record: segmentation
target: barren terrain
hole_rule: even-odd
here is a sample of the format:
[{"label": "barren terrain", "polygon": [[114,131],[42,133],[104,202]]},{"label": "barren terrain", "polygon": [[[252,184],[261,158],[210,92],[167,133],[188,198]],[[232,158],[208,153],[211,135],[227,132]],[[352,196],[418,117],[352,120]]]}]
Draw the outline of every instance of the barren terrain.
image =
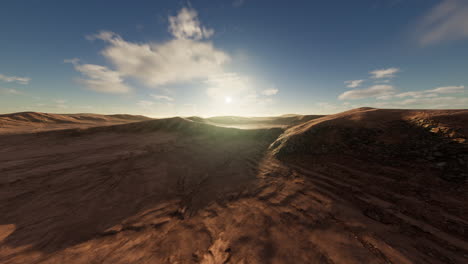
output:
[{"label": "barren terrain", "polygon": [[[206,119],[193,117],[147,120],[143,117],[103,117],[106,121],[65,122],[66,127],[59,126],[56,121],[17,120],[8,115],[0,116],[0,209],[0,263],[381,263],[468,263],[468,189],[466,184],[468,167],[468,110],[392,110],[360,108],[346,112],[327,116],[292,116],[257,120],[259,129],[241,129],[215,126],[211,123],[256,126],[252,120],[228,117]],[[62,117],[78,119],[72,115],[51,115],[46,120]]]},{"label": "barren terrain", "polygon": [[152,119],[143,116],[119,114],[111,115],[85,114],[52,114],[32,112],[20,112],[22,113],[6,114],[0,115],[0,134],[9,134],[28,133],[53,130],[58,130],[70,128],[85,128],[97,126],[102,126],[142,121]]}]

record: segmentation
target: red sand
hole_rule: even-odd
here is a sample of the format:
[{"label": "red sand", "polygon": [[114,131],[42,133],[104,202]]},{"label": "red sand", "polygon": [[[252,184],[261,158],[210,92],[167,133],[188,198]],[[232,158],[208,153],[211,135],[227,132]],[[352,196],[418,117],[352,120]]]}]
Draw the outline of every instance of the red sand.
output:
[{"label": "red sand", "polygon": [[[217,127],[180,118],[153,120],[114,126],[0,136],[0,263],[423,263],[468,263],[468,214],[466,181],[446,177],[448,172],[457,173],[459,168],[448,162],[444,169],[432,167],[435,163],[453,156],[462,157],[466,154],[467,111],[421,111],[358,109],[352,111],[312,120],[287,130],[283,135],[280,129],[244,130]],[[358,149],[345,135],[359,138],[365,134],[370,140],[364,140]],[[406,146],[422,148],[405,156]],[[433,144],[439,144],[437,152],[423,152]]]}]

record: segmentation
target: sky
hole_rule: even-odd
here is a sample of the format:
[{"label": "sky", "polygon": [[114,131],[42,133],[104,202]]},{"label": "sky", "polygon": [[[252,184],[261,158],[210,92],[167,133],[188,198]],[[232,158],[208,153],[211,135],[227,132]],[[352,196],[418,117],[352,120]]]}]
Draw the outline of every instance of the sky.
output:
[{"label": "sky", "polygon": [[89,0],[73,1],[51,0],[3,0],[0,10],[0,114],[27,111],[58,113],[142,114],[150,117],[239,115],[244,116],[264,116],[288,114],[331,114],[363,106],[383,108],[420,109],[432,108],[453,109],[468,108],[468,0],[329,0],[325,1],[209,0],[176,1],[172,0]]}]

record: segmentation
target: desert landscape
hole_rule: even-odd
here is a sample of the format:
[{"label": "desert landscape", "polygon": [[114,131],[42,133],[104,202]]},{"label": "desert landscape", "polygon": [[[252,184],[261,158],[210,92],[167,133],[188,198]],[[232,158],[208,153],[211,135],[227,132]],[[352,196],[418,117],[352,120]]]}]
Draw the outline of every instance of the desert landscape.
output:
[{"label": "desert landscape", "polygon": [[109,1],[3,0],[0,9],[0,250],[0,264],[468,264],[468,0],[259,1],[247,0],[115,0]]},{"label": "desert landscape", "polygon": [[[197,117],[156,119],[128,115],[112,116],[84,114],[63,115],[39,113],[17,113],[0,116],[0,263],[442,263],[466,263],[468,259],[468,196],[466,181],[468,174],[468,110],[406,110],[360,108],[332,115],[255,118],[218,117],[206,119]],[[233,125],[248,125],[249,129],[232,128]]]}]

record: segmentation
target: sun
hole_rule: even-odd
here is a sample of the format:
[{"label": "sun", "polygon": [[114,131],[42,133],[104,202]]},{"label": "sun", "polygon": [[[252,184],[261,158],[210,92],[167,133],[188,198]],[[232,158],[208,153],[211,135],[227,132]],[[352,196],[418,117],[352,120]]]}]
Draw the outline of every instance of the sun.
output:
[{"label": "sun", "polygon": [[224,101],[225,101],[226,104],[230,104],[232,102],[232,98],[230,96],[226,96]]}]

